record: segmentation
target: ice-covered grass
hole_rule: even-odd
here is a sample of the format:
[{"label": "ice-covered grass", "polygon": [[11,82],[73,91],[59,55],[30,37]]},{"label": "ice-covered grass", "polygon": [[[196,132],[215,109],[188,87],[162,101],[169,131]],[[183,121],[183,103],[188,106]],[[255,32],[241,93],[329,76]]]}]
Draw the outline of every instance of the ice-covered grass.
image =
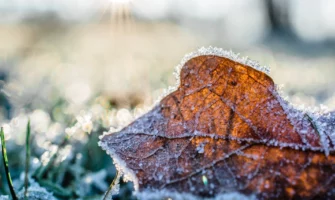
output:
[{"label": "ice-covered grass", "polygon": [[[6,127],[3,139],[8,141],[7,149],[9,165],[8,168],[13,178],[13,191],[20,199],[27,195],[28,199],[40,199],[97,198],[101,198],[107,189],[109,184],[114,178],[116,172],[111,159],[98,146],[98,136],[103,132],[108,130],[110,126],[118,126],[124,122],[123,115],[130,115],[128,110],[105,107],[101,103],[95,103],[85,111],[80,112],[77,116],[72,116],[69,123],[52,122],[49,119],[52,114],[40,111],[36,111],[19,114],[2,126]],[[121,189],[117,196],[131,196],[130,187],[121,181]],[[1,179],[3,187],[0,194],[9,194],[5,176]],[[1,176],[6,174],[1,169]],[[31,128],[28,121],[31,120]],[[4,195],[0,198],[6,198]]]}]

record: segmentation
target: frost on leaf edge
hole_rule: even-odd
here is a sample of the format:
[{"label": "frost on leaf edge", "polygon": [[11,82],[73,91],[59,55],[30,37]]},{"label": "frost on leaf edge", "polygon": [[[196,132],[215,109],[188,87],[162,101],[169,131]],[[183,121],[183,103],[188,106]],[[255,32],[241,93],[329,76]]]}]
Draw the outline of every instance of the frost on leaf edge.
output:
[{"label": "frost on leaf edge", "polygon": [[162,99],[172,92],[176,90],[179,87],[180,83],[180,73],[183,66],[190,60],[196,57],[201,56],[210,56],[210,55],[222,57],[229,59],[242,64],[247,65],[251,67],[268,75],[270,74],[270,69],[269,67],[260,65],[257,61],[252,60],[247,57],[240,57],[240,54],[236,54],[231,50],[228,51],[221,48],[209,46],[210,47],[202,47],[195,51],[187,54],[183,57],[180,63],[176,66],[174,71],[173,73],[175,77],[176,81],[175,85],[173,86],[169,86],[163,93],[155,102],[154,105],[158,104],[160,101]]},{"label": "frost on leaf edge", "polygon": [[[138,179],[137,178],[134,172],[134,171],[127,167],[125,161],[120,158],[112,149],[108,148],[107,144],[102,142],[103,141],[99,141],[98,143],[98,147],[99,145],[113,160],[114,166],[115,164],[116,169],[120,174],[120,176],[123,176],[123,180],[126,182],[131,181],[129,182],[133,182],[135,191],[138,191],[139,187]],[[114,133],[112,132],[104,132],[104,134],[98,137],[101,140],[103,136],[108,135]]]},{"label": "frost on leaf edge", "polygon": [[158,191],[156,190],[147,190],[141,191],[136,194],[136,197],[140,200],[152,200],[163,199],[184,200],[237,200],[235,199],[244,200],[255,200],[257,199],[255,195],[255,194],[246,195],[238,192],[228,192],[220,194],[214,197],[208,198],[198,197],[193,195],[189,193],[180,192],[176,192],[164,189]]},{"label": "frost on leaf edge", "polygon": [[240,57],[240,55],[235,53],[232,50],[228,51],[221,48],[219,48],[210,46],[208,47],[202,47],[197,50],[197,51],[186,54],[182,60],[181,60],[180,64],[176,66],[174,74],[177,80],[176,86],[177,84],[179,87],[180,79],[180,75],[179,77],[182,68],[187,62],[193,58],[200,56],[210,55],[222,57],[229,59],[242,64],[247,65],[251,67],[268,75],[270,74],[270,68],[266,66],[262,66],[256,61],[252,60],[247,57]]}]

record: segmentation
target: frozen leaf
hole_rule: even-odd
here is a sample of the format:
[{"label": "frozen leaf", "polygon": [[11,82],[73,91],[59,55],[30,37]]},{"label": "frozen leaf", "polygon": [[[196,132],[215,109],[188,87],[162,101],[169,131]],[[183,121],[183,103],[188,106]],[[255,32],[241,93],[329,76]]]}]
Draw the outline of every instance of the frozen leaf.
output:
[{"label": "frozen leaf", "polygon": [[239,192],[246,194],[255,194],[259,199],[288,198],[335,198],[335,150],[334,131],[335,117],[334,113],[315,112],[308,110],[300,110],[291,105],[280,96],[271,78],[266,74],[267,70],[252,62],[247,59],[241,59],[234,54],[213,48],[200,50],[183,63],[180,73],[180,85],[176,90],[166,96],[149,112],[118,132],[104,135],[101,140],[100,144],[112,157],[118,168],[135,183],[135,187],[141,191],[163,189],[174,192],[181,192],[203,197],[209,197],[224,193]]}]

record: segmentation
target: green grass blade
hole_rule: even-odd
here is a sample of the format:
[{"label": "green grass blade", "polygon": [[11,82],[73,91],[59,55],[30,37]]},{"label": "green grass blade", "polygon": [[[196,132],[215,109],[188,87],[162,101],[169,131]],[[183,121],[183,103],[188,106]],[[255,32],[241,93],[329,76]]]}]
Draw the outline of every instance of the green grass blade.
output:
[{"label": "green grass blade", "polygon": [[31,130],[30,125],[30,120],[29,120],[27,125],[26,132],[26,155],[25,172],[25,177],[24,186],[25,190],[24,191],[24,195],[25,199],[27,198],[28,190],[28,186],[29,182],[28,177],[29,170],[30,158],[30,134]]},{"label": "green grass blade", "polygon": [[8,184],[13,200],[17,200],[18,199],[15,192],[12,182],[12,181],[9,170],[8,165],[8,161],[6,149],[6,145],[4,135],[3,127],[1,127],[0,135],[1,137],[1,141],[2,151],[3,161],[5,169]]},{"label": "green grass blade", "polygon": [[116,174],[114,179],[112,183],[110,185],[108,190],[105,194],[103,198],[103,200],[111,200],[112,198],[112,193],[114,186],[115,188],[117,184],[119,184],[118,182],[120,178],[119,176],[120,176],[119,172],[120,173],[117,169],[116,171]]}]

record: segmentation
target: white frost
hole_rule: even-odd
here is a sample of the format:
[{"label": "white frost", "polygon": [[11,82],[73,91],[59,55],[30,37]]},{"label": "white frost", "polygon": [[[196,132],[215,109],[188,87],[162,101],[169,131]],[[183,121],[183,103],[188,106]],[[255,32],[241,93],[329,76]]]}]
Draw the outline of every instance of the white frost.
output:
[{"label": "white frost", "polygon": [[136,198],[137,196],[139,200],[155,200],[159,199],[172,200],[256,200],[256,198],[254,195],[248,196],[241,194],[242,193],[233,192],[217,195],[216,197],[212,198],[201,198],[187,193],[183,193],[173,192],[166,190],[162,190],[160,191],[145,191],[136,193]]},{"label": "white frost", "polygon": [[270,68],[266,66],[262,66],[256,61],[252,60],[247,57],[241,57],[237,54],[231,51],[223,50],[225,49],[210,46],[208,47],[202,47],[196,51],[185,55],[180,64],[176,66],[174,74],[177,80],[177,86],[179,86],[180,80],[180,72],[182,68],[186,63],[188,61],[193,58],[200,56],[207,55],[211,55],[223,57],[227,58],[239,63],[250,66],[257,70],[261,71],[269,75],[270,73]]},{"label": "white frost", "polygon": [[239,63],[250,66],[257,70],[261,71],[269,75],[270,73],[270,69],[269,67],[260,65],[257,61],[252,60],[247,57],[240,57],[240,55],[235,53],[232,50],[228,51],[221,48],[209,46],[210,47],[202,47],[195,51],[185,55],[181,61],[175,68],[174,75],[176,79],[176,83],[175,86],[170,86],[166,89],[164,91],[162,95],[158,97],[159,98],[155,101],[155,105],[159,103],[161,99],[162,99],[169,94],[174,91],[179,87],[180,83],[180,73],[183,66],[191,59],[199,56],[210,55],[224,57]]},{"label": "white frost", "polygon": [[[28,188],[28,192],[27,195],[28,199],[33,200],[56,200],[56,198],[51,194],[53,193],[48,192],[46,189],[41,187],[37,184],[33,184],[33,186],[31,186]],[[18,197],[20,199],[24,199],[24,189],[23,189],[19,192]]]},{"label": "white frost", "polygon": [[137,177],[136,176],[134,172],[129,168],[127,166],[124,160],[121,159],[112,149],[107,146],[107,143],[104,143],[100,141],[99,140],[98,144],[102,149],[106,151],[106,153],[112,157],[117,171],[118,171],[121,177],[123,174],[123,178],[125,182],[130,181],[134,183],[134,187],[135,191],[138,191],[139,186]]}]

